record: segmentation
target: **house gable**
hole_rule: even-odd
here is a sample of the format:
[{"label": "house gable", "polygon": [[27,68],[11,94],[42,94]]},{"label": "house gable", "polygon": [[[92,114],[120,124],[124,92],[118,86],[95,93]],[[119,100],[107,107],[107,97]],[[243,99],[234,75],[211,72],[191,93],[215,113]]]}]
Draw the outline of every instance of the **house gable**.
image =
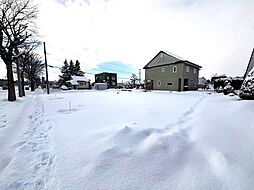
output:
[{"label": "house gable", "polygon": [[254,66],[254,49],[253,49],[249,62],[245,73],[244,76],[245,79],[246,77],[251,70]]},{"label": "house gable", "polygon": [[184,63],[197,68],[199,69],[202,67],[200,66],[195,64],[177,56],[172,54],[168,52],[162,51],[160,51],[143,69],[147,69],[157,67],[173,64],[175,64]]}]

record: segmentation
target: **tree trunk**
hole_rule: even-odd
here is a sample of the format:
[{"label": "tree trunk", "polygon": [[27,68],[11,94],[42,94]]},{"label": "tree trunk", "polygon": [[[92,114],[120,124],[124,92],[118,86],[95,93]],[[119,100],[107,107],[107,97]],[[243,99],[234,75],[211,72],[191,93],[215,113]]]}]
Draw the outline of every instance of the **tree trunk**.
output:
[{"label": "tree trunk", "polygon": [[35,83],[33,79],[29,80],[31,81],[31,90],[32,92],[35,91]]},{"label": "tree trunk", "polygon": [[24,81],[24,73],[25,72],[21,71],[21,85],[22,95],[25,96],[25,92]]},{"label": "tree trunk", "polygon": [[[22,97],[23,96],[21,82],[20,66],[20,61],[19,58],[15,60],[17,69],[17,73],[18,87],[19,97]],[[17,48],[16,49],[15,47],[15,52],[18,56],[19,52]]]},{"label": "tree trunk", "polygon": [[23,95],[21,85],[21,78],[20,73],[19,60],[17,59],[16,61],[17,73],[18,87],[19,97],[22,97]]},{"label": "tree trunk", "polygon": [[8,88],[8,101],[15,101],[16,99],[15,89],[13,76],[12,61],[13,60],[9,59],[7,60],[6,61],[7,72]]}]

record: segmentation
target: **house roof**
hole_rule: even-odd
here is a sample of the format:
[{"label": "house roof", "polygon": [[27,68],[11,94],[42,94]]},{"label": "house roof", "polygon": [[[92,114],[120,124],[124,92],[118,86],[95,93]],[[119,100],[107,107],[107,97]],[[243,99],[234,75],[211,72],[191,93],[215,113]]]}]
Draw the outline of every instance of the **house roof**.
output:
[{"label": "house roof", "polygon": [[[167,65],[174,64],[184,63],[190,65],[199,69],[202,68],[202,67],[198,65],[184,59],[178,56],[166,51],[160,51],[144,68],[142,69],[147,69],[155,67]],[[159,61],[155,61],[160,55],[161,59]]]},{"label": "house roof", "polygon": [[248,74],[252,69],[254,66],[254,47],[253,50],[248,64],[245,74],[244,73],[244,78],[246,78]]},{"label": "house roof", "polygon": [[73,85],[78,85],[78,82],[87,82],[91,81],[84,76],[72,76],[72,80],[66,82],[69,82]]}]

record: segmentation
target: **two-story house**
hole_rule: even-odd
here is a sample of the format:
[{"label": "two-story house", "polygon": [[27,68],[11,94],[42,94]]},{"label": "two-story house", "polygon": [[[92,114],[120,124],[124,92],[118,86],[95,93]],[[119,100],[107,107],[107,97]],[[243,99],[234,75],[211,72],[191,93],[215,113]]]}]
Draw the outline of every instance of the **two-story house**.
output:
[{"label": "two-story house", "polygon": [[244,78],[246,78],[248,74],[252,69],[254,66],[254,48],[253,51],[252,51],[250,59],[245,73],[244,76]]},{"label": "two-story house", "polygon": [[198,82],[200,66],[189,61],[183,59],[170,53],[163,51],[161,51],[144,67],[145,71],[145,78],[146,82],[151,84],[153,90],[168,90],[173,91],[194,90],[198,90]]},{"label": "two-story house", "polygon": [[104,73],[96,74],[95,77],[95,83],[107,83],[107,87],[110,88],[117,88],[117,75],[116,73],[112,73],[102,72]]}]

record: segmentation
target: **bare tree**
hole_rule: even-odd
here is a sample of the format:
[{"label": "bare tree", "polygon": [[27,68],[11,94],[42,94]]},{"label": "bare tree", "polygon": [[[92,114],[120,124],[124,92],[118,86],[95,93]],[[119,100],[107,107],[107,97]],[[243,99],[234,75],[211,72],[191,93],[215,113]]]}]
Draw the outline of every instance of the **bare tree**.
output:
[{"label": "bare tree", "polygon": [[24,53],[22,57],[21,55],[21,62],[23,63],[22,67],[23,66],[21,75],[22,75],[24,81],[24,77],[30,81],[31,89],[31,91],[34,91],[35,89],[35,85],[37,80],[43,73],[45,66],[42,62],[42,60],[41,56],[33,52],[27,52],[25,55]]},{"label": "bare tree", "polygon": [[25,45],[25,44],[30,43],[29,40],[32,39],[32,35],[35,34],[34,25],[35,25],[34,21],[37,16],[38,12],[37,6],[33,5],[31,0],[0,0],[0,55],[3,61],[5,62],[7,70],[8,90],[8,101],[15,101],[16,99],[14,84],[13,73],[13,68],[12,63],[21,55],[18,50],[18,49]]},{"label": "bare tree", "polygon": [[34,57],[33,59],[34,54],[33,51],[41,44],[37,41],[34,41],[34,42],[27,45],[22,48],[20,54],[21,54],[19,58],[18,59],[19,69],[17,69],[17,73],[19,72],[20,79],[19,77],[20,82],[19,86],[22,96],[25,96],[25,73],[24,73],[27,69],[25,68],[30,67],[31,61],[33,61]]},{"label": "bare tree", "polygon": [[132,73],[130,80],[133,87],[134,89],[136,86],[137,81],[138,83],[138,78],[136,74]]}]

